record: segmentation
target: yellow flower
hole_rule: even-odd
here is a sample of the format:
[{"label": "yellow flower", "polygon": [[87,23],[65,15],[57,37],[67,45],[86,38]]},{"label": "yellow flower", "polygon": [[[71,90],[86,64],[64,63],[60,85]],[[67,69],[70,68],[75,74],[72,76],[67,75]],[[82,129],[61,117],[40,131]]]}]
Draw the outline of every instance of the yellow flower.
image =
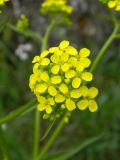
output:
[{"label": "yellow flower", "polygon": [[120,11],[120,0],[111,0],[109,1],[108,2],[108,6],[110,9],[114,8],[116,12],[117,11]]},{"label": "yellow flower", "polygon": [[59,47],[52,47],[49,49],[44,51],[39,55],[34,57],[32,63],[34,63],[33,70],[33,74],[31,74],[29,81],[29,85],[31,89],[36,96],[38,100],[38,110],[42,112],[43,110],[44,114],[43,116],[44,118],[53,117],[59,117],[62,113],[63,115],[63,110],[67,110],[70,112],[78,108],[81,110],[84,110],[88,107],[91,112],[95,112],[98,108],[95,98],[97,96],[98,92],[97,88],[93,87],[92,87],[88,89],[87,85],[88,84],[84,85],[86,80],[88,82],[93,79],[93,75],[87,69],[89,66],[91,62],[89,58],[88,57],[90,54],[90,50],[86,48],[81,49],[79,53],[74,47],[70,45],[69,41],[64,40],[57,46]]},{"label": "yellow flower", "polygon": [[10,0],[8,0],[0,0],[0,5],[4,5],[6,1],[7,2]]},{"label": "yellow flower", "polygon": [[37,107],[39,111],[44,111],[45,109],[46,113],[51,114],[52,113],[52,109],[50,101],[45,98],[45,97],[40,96],[38,97],[39,105],[38,103]]},{"label": "yellow flower", "polygon": [[71,99],[70,98],[66,100],[66,106],[69,111],[71,111],[75,109],[76,107],[76,106],[75,102]]},{"label": "yellow flower", "polygon": [[[6,5],[4,4],[10,0],[0,0],[0,7]],[[2,12],[2,10],[0,10],[0,15]]]},{"label": "yellow flower", "polygon": [[89,90],[86,86],[82,86],[80,89],[81,91],[81,95],[82,93],[83,99],[79,101],[78,100],[77,106],[80,110],[84,110],[88,107],[91,112],[94,112],[98,110],[98,106],[95,100],[93,99],[97,96],[98,92],[98,89],[94,87],[91,87]]},{"label": "yellow flower", "polygon": [[68,5],[67,4],[67,0],[56,0],[58,1],[54,0],[44,0],[44,1],[41,6],[41,11],[43,14],[54,13],[58,13],[63,12],[61,13],[71,14],[72,10],[73,12],[73,7],[72,7]]}]

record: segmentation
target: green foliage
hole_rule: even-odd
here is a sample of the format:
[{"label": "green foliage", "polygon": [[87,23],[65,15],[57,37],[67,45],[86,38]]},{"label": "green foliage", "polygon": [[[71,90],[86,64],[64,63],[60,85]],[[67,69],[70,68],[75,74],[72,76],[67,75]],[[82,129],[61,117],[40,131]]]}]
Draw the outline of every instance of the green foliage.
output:
[{"label": "green foliage", "polygon": [[29,21],[26,16],[27,15],[22,14],[19,21],[18,21],[16,26],[18,30],[25,30],[29,29]]},{"label": "green foliage", "polygon": [[106,3],[110,0],[98,0],[102,3]]},{"label": "green foliage", "polygon": [[78,153],[82,152],[80,151],[82,150],[86,147],[90,146],[91,144],[96,142],[96,143],[100,142],[98,141],[103,138],[104,134],[100,134],[102,135],[97,135],[96,137],[90,138],[87,140],[83,142],[81,142],[75,145],[68,149],[63,151],[63,152],[48,156],[47,158],[46,156],[46,160],[64,160],[72,158],[72,157]]}]

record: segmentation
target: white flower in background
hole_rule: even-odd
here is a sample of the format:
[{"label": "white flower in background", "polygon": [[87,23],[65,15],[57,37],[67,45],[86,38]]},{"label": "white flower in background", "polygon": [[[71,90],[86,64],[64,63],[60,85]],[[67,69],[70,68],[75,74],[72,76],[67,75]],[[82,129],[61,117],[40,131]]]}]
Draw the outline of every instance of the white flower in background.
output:
[{"label": "white flower in background", "polygon": [[2,130],[6,130],[7,128],[7,124],[2,124],[1,126]]},{"label": "white flower in background", "polygon": [[15,53],[20,59],[24,61],[25,60],[27,60],[29,56],[28,53],[29,52],[32,50],[32,44],[28,43],[24,44],[20,44],[15,51]]}]

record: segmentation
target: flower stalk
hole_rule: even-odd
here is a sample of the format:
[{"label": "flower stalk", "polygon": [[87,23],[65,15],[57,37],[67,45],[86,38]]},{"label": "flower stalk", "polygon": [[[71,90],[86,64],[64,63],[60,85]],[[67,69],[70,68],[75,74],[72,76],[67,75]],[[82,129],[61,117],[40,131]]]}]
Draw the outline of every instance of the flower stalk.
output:
[{"label": "flower stalk", "polygon": [[48,27],[46,32],[42,40],[42,44],[41,51],[44,51],[47,47],[47,43],[51,32],[55,24],[55,21],[53,20]]},{"label": "flower stalk", "polygon": [[10,160],[10,154],[7,146],[5,140],[3,131],[1,125],[0,127],[0,147],[3,153],[4,160]]},{"label": "flower stalk", "polygon": [[67,111],[66,113],[61,120],[59,124],[55,130],[50,138],[46,144],[43,148],[40,154],[37,158],[36,160],[42,160],[45,156],[47,152],[51,146],[55,141],[58,136],[66,123],[65,120],[65,118],[68,113]]},{"label": "flower stalk", "polygon": [[119,24],[120,23],[116,23],[113,31],[107,40],[104,44],[100,51],[98,52],[97,56],[93,62],[90,68],[90,72],[93,72],[100,61],[101,59],[104,55],[106,51],[109,47],[113,41],[115,39],[120,27]]},{"label": "flower stalk", "polygon": [[[38,153],[38,151],[40,144],[40,133],[41,119],[40,113],[37,109],[36,111],[35,116],[35,129],[34,136],[34,140],[33,144],[34,142],[33,147],[33,160],[37,160],[36,159]],[[55,21],[52,21],[48,27],[46,32],[42,40],[42,42],[41,51],[45,50],[47,47],[48,40],[51,32],[55,23]]]},{"label": "flower stalk", "polygon": [[36,109],[35,118],[35,129],[34,136],[34,140],[33,144],[34,142],[33,147],[33,160],[37,160],[36,159],[37,156],[40,143],[40,132],[41,118],[40,112],[37,110]]}]

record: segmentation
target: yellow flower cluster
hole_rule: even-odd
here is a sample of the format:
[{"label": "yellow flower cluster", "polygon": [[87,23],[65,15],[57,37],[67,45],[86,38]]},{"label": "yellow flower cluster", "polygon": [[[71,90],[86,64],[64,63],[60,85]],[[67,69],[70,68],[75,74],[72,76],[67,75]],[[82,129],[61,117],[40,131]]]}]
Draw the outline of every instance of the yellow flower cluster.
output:
[{"label": "yellow flower cluster", "polygon": [[79,52],[72,46],[68,43],[70,42],[65,40],[60,43],[58,47],[53,47],[48,50],[43,51],[40,55],[41,56],[35,56],[32,62],[33,63],[34,63],[33,69],[33,73],[30,77],[29,85],[32,91],[33,91],[37,98],[39,103],[37,107],[39,111],[45,111],[45,115],[53,114],[57,113],[58,115],[62,113],[65,109],[69,111],[71,111],[77,108],[81,110],[85,110],[88,107],[91,112],[95,112],[98,108],[98,106],[95,100],[94,100],[98,93],[98,89],[94,87],[88,88],[85,84],[93,79],[93,74],[88,71],[87,70],[91,63],[90,59],[88,57],[90,54],[90,50],[86,48],[82,48]]},{"label": "yellow flower cluster", "polygon": [[5,3],[6,2],[10,0],[0,0],[0,5],[4,5]]},{"label": "yellow flower cluster", "polygon": [[[0,7],[1,7],[6,4],[4,3],[10,1],[8,0],[0,0]],[[2,11],[0,8],[0,13],[1,15]]]},{"label": "yellow flower cluster", "polygon": [[108,7],[112,9],[113,7],[115,10],[116,11],[120,11],[120,0],[110,0],[108,3]]},{"label": "yellow flower cluster", "polygon": [[42,12],[46,14],[47,13],[54,13],[59,12],[60,14],[60,12],[68,14],[72,14],[71,13],[73,9],[74,8],[68,5],[67,4],[67,0],[44,0],[44,2],[42,4],[41,8]]}]

